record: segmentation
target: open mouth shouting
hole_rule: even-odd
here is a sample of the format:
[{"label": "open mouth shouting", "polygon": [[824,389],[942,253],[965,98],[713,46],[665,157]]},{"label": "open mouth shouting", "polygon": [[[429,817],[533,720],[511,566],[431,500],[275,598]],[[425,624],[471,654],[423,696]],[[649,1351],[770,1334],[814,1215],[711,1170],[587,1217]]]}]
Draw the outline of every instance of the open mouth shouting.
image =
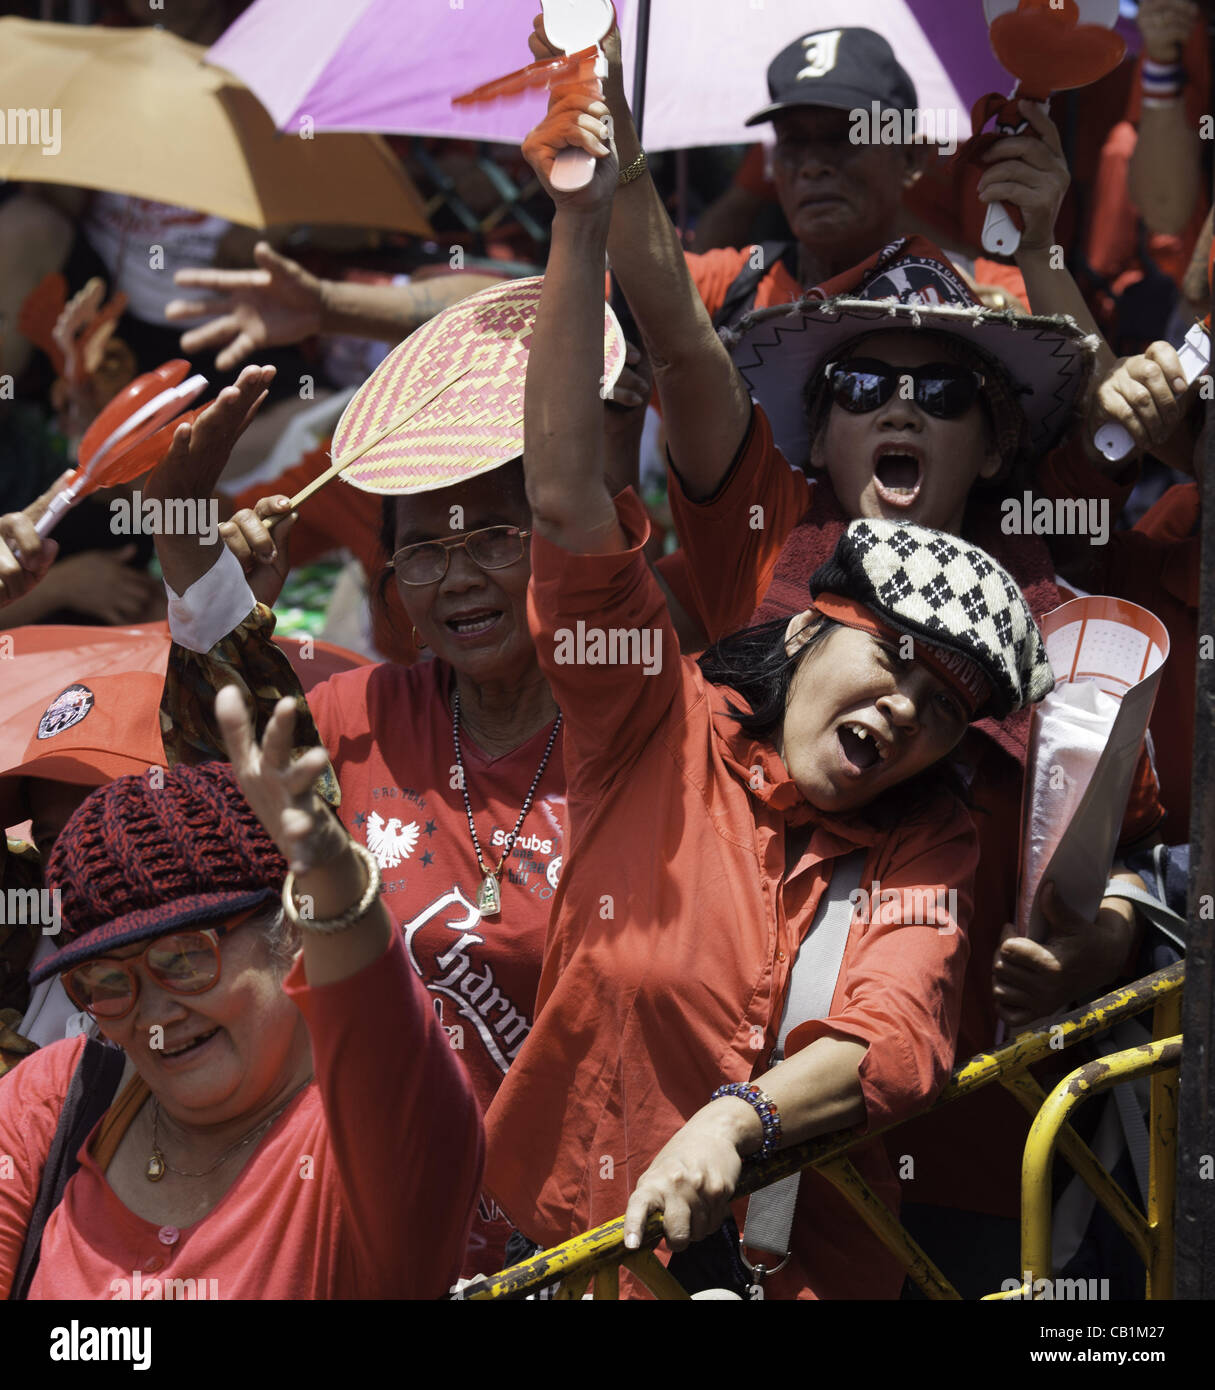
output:
[{"label": "open mouth shouting", "polygon": [[857,721],[853,720],[841,724],[837,731],[840,765],[846,775],[853,778],[862,776],[874,768],[885,764],[890,756],[891,746],[889,740]]},{"label": "open mouth shouting", "polygon": [[903,509],[910,508],[919,497],[924,479],[924,453],[918,446],[909,443],[887,442],[878,446],[873,456],[873,474],[875,491],[882,502],[892,507]]}]

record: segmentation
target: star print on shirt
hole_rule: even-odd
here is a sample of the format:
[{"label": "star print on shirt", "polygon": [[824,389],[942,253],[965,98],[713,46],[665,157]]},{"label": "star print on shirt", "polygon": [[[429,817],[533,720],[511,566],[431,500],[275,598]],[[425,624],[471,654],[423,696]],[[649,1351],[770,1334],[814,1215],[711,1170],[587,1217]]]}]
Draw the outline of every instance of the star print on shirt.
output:
[{"label": "star print on shirt", "polygon": [[424,827],[424,833],[429,837],[435,833],[436,829],[436,822],[433,820],[427,820]]},{"label": "star print on shirt", "polygon": [[429,867],[433,861],[433,853],[428,849],[423,854],[420,861],[423,867]]},{"label": "star print on shirt", "polygon": [[366,813],[360,812],[353,817],[355,825],[361,828],[364,824],[366,820]]}]

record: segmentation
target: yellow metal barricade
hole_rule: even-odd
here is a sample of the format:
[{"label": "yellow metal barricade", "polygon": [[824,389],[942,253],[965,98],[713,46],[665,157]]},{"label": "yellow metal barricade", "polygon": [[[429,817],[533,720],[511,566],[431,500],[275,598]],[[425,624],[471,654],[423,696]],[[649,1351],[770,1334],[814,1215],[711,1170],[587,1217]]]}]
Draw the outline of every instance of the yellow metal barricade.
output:
[{"label": "yellow metal barricade", "polygon": [[[1146,1266],[1148,1298],[1171,1296],[1177,1073],[1181,1044],[1178,1034],[1184,966],[1181,962],[1107,995],[1045,1029],[1021,1035],[997,1052],[980,1054],[958,1069],[927,1113],[959,1101],[994,1082],[1002,1084],[1036,1117],[1026,1144],[1022,1196],[1023,1270],[1032,1273],[1031,1287],[987,1296],[996,1299],[1029,1297],[1037,1280],[1050,1277],[1050,1168],[1057,1148],[1125,1233]],[[458,1295],[469,1300],[521,1299],[557,1283],[557,1298],[582,1298],[589,1288],[595,1298],[618,1298],[620,1267],[628,1269],[659,1299],[688,1299],[688,1294],[652,1252],[662,1237],[662,1215],[654,1213],[647,1222],[640,1251],[624,1249],[622,1216],[495,1275],[476,1280]],[[736,1196],[744,1196],[811,1166],[834,1184],[930,1299],[957,1299],[961,1296],[862,1178],[847,1156],[850,1150],[898,1126],[861,1133],[855,1129],[817,1138],[745,1169]],[[1084,1098],[1149,1072],[1152,1076],[1150,1192],[1146,1219],[1067,1121]],[[1092,1062],[1068,1075],[1047,1097],[1027,1068],[1149,1010],[1154,1010],[1153,1043]]]}]

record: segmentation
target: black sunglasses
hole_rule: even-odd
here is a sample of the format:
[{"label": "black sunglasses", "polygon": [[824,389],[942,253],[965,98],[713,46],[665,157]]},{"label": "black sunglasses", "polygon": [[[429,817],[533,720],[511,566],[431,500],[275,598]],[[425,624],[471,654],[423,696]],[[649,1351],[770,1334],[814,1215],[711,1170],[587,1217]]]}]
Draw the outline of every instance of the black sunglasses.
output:
[{"label": "black sunglasses", "polygon": [[941,419],[955,419],[965,414],[975,402],[985,381],[983,374],[952,363],[931,363],[916,367],[898,367],[877,359],[855,358],[845,362],[834,362],[827,365],[824,373],[829,383],[835,403],[853,414],[871,413],[887,402],[904,381],[912,382],[915,404],[928,415]]}]

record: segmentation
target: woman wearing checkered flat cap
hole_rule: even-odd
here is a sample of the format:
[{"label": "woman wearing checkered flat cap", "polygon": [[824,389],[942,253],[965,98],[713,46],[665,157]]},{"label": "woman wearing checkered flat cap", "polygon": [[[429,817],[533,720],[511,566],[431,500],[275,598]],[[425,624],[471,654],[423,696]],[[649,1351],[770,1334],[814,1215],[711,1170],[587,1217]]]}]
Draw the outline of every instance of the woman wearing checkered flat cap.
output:
[{"label": "woman wearing checkered flat cap", "polygon": [[[661,1212],[668,1245],[679,1251],[720,1227],[745,1160],[840,1128],[883,1126],[927,1103],[946,1081],[954,1051],[976,851],[975,832],[942,764],[974,719],[1027,706],[1054,685],[1040,636],[1012,577],[974,545],[936,531],[879,520],[854,522],[810,583],[798,614],[727,640],[696,663],[683,657],[663,598],[642,556],[648,524],[636,496],[606,488],[596,427],[601,269],[617,165],[594,106],[560,95],[523,149],[557,205],[552,247],[527,375],[525,467],[535,529],[530,617],[542,665],[565,713],[569,852],[550,931],[536,1024],[489,1111],[486,1185],[526,1236],[546,1247],[627,1210],[626,1237],[634,1245],[649,1213]],[[823,1178],[806,1176],[799,1199],[787,1266],[765,1283],[770,1297],[897,1296],[903,1274]],[[851,855],[861,884],[881,883],[881,910],[848,910],[837,975],[822,1004],[798,1019],[786,1011],[795,962]],[[554,193],[549,174],[558,152],[574,144],[599,159],[589,189]],[[879,1144],[852,1159],[890,1203],[898,1188]],[[923,925],[907,905],[940,888],[948,914]],[[617,633],[618,657],[607,657],[595,634]]]},{"label": "woman wearing checkered flat cap", "polygon": [[222,691],[216,709],[232,762],[173,768],[158,787],[148,777],[124,776],[93,793],[72,817],[55,846],[46,881],[62,894],[62,946],[36,973],[59,975],[74,1002],[94,1018],[109,1048],[76,1037],[41,1048],[0,1081],[0,1149],[15,1166],[0,1187],[0,1297],[43,1299],[214,1299],[433,1298],[443,1295],[460,1267],[479,1188],[483,1131],[477,1102],[379,897],[380,875],[374,858],[352,842],[312,787],[327,764],[321,748],[291,759],[294,710],[282,701],[258,746],[236,691]]}]

